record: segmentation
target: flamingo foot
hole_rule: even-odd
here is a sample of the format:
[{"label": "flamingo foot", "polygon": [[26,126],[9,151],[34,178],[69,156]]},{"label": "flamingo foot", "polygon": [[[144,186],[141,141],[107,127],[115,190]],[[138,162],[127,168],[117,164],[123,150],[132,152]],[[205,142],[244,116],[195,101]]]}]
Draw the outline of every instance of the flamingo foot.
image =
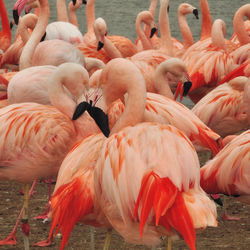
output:
[{"label": "flamingo foot", "polygon": [[240,220],[240,217],[229,216],[228,214],[224,213],[223,212],[222,219],[225,221],[236,221]]},{"label": "flamingo foot", "polygon": [[52,245],[53,241],[53,239],[47,238],[49,239],[37,242],[31,246],[47,247]]},{"label": "flamingo foot", "polygon": [[47,221],[48,219],[48,214],[46,211],[46,213],[33,217],[34,219],[38,220],[42,220],[45,221],[43,220]]},{"label": "flamingo foot", "polygon": [[6,239],[0,241],[0,246],[7,245],[16,245],[17,243],[15,233],[11,233]]}]

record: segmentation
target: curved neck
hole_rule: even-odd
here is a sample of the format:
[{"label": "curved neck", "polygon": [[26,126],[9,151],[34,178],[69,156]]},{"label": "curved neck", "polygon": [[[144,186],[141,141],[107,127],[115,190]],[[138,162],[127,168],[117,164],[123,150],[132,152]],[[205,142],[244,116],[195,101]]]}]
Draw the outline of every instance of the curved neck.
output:
[{"label": "curved neck", "polygon": [[226,27],[224,21],[220,19],[216,19],[218,20],[215,20],[213,25],[212,28],[212,34],[211,32],[212,39],[212,43],[214,47],[217,47],[226,50],[225,41]]},{"label": "curved neck", "polygon": [[160,64],[157,68],[154,75],[155,87],[158,93],[171,99],[174,99],[174,97],[169,85],[166,77],[166,73],[170,71],[170,64],[169,66],[167,62],[166,63]]},{"label": "curved neck", "polygon": [[235,14],[234,17],[233,22],[234,30],[236,34],[241,45],[247,44],[250,43],[250,38],[248,33],[244,24],[244,16],[250,17],[250,4],[246,4],[238,9]]},{"label": "curved neck", "polygon": [[182,12],[178,10],[178,21],[180,29],[182,36],[184,48],[185,49],[191,46],[194,42],[193,38],[192,33],[186,19],[185,15],[181,13]]},{"label": "curved neck", "polygon": [[48,90],[51,103],[54,106],[60,111],[66,115],[71,119],[74,112],[77,104],[72,98],[65,90],[65,87],[71,94],[71,95],[77,99],[83,94],[84,90],[84,86],[82,82],[83,82],[85,78],[88,82],[88,74],[86,70],[80,65],[73,63],[65,63],[58,66],[49,78]]},{"label": "curved neck", "polygon": [[11,42],[11,32],[9,24],[8,17],[5,6],[3,0],[0,0],[0,12],[2,27],[2,31],[5,35],[5,37],[6,35]]},{"label": "curved neck", "polygon": [[200,6],[202,18],[202,22],[201,33],[200,40],[203,40],[210,37],[211,35],[212,25],[212,21],[210,13],[209,6],[207,0],[200,0]]},{"label": "curved neck", "polygon": [[48,23],[50,12],[48,0],[40,0],[40,13],[37,24],[30,37],[30,38],[24,47],[20,58],[19,69],[21,70],[30,67],[32,64],[32,57],[36,48],[45,32]]},{"label": "curved neck", "polygon": [[167,10],[169,4],[169,0],[161,0],[160,5],[159,20],[159,24],[161,35],[161,45],[160,50],[162,50],[166,51],[167,55],[172,56],[174,56],[173,50],[173,46],[171,38],[171,34],[170,30],[169,21]]},{"label": "curved neck", "polygon": [[86,19],[87,29],[87,33],[90,32],[94,32],[94,28],[93,28],[95,20],[95,0],[89,0],[87,1],[86,10]]},{"label": "curved neck", "polygon": [[[146,29],[145,32],[143,31],[142,26],[143,18],[143,14],[139,14],[136,20],[135,29],[136,27],[136,32],[139,38],[140,39],[144,50],[151,49],[153,49],[151,42],[149,40],[146,35]],[[150,31],[150,25],[145,26],[149,28]]]},{"label": "curved neck", "polygon": [[[104,69],[100,78],[100,81],[103,92],[103,95],[108,106],[114,101],[118,99],[122,99],[127,92],[127,97],[125,101],[125,107],[124,111],[117,121],[114,126],[111,130],[111,134],[115,133],[119,131],[123,128],[127,126],[133,126],[142,121],[144,116],[146,101],[146,86],[145,81],[143,76],[137,67],[133,63],[128,61],[125,59],[113,59]],[[125,64],[121,61],[125,60]]]},{"label": "curved neck", "polygon": [[38,16],[34,14],[30,13],[29,13],[19,19],[19,22],[17,30],[18,33],[21,37],[24,44],[26,44],[30,37],[30,33],[28,29],[34,30],[34,29],[36,25],[38,20]]},{"label": "curved neck", "polygon": [[79,27],[78,22],[78,20],[76,14],[77,9],[81,6],[80,5],[78,1],[76,2],[76,6],[73,6],[73,5],[72,1],[71,1],[68,6],[69,18],[70,23],[76,26],[77,27]]},{"label": "curved neck", "polygon": [[[151,0],[151,1],[149,8],[149,12],[153,15],[151,16],[155,17],[155,14],[157,6],[157,1],[159,0]],[[145,33],[148,37],[150,33],[150,28],[151,27],[147,26],[145,28]]]},{"label": "curved neck", "polygon": [[57,20],[60,21],[68,22],[69,21],[68,19],[66,1],[65,3],[66,0],[57,0],[56,4],[57,10]]}]

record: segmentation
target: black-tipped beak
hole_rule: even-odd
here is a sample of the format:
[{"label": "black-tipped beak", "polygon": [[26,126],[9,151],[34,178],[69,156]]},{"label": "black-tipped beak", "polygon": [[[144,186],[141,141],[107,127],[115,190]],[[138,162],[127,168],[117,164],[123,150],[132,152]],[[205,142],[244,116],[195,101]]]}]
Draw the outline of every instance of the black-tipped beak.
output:
[{"label": "black-tipped beak", "polygon": [[76,1],[78,0],[72,0],[74,7],[76,5]]},{"label": "black-tipped beak", "polygon": [[13,26],[13,22],[11,21],[10,20],[9,26],[12,31]]},{"label": "black-tipped beak", "polygon": [[192,82],[190,81],[186,81],[188,82],[184,82],[183,87],[183,96],[186,96],[191,88],[192,86]]},{"label": "black-tipped beak", "polygon": [[87,4],[87,1],[86,0],[82,0],[82,4]]},{"label": "black-tipped beak", "polygon": [[13,11],[13,16],[15,24],[18,25],[19,18],[18,11],[19,10],[15,9]]},{"label": "black-tipped beak", "polygon": [[44,41],[46,36],[46,32],[45,32],[40,41],[41,42],[43,42]]},{"label": "black-tipped beak", "polygon": [[103,48],[104,44],[104,42],[103,44],[100,40],[98,43],[97,51],[98,51]]},{"label": "black-tipped beak", "polygon": [[220,197],[218,196],[220,195],[210,195],[210,196],[214,201],[216,203],[220,206],[223,206],[223,203]]},{"label": "black-tipped beak", "polygon": [[194,9],[193,12],[193,13],[197,20],[198,19],[199,19],[198,13],[198,9]]},{"label": "black-tipped beak", "polygon": [[167,12],[169,13],[170,7],[169,5],[167,8]]},{"label": "black-tipped beak", "polygon": [[151,39],[156,32],[157,32],[157,28],[155,27],[154,26],[151,30],[150,37]]},{"label": "black-tipped beak", "polygon": [[73,115],[72,120],[75,120],[79,118],[90,106],[90,104],[88,102],[84,101],[80,103],[79,103],[75,110],[74,114]]}]

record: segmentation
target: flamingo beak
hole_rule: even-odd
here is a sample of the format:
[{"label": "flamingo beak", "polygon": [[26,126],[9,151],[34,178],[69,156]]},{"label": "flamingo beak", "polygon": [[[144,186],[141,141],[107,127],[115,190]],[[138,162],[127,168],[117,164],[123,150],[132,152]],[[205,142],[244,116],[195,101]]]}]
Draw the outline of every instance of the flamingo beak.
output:
[{"label": "flamingo beak", "polygon": [[185,83],[184,81],[183,88],[183,96],[186,96],[191,88],[192,86],[192,82],[190,81],[186,81]]},{"label": "flamingo beak", "polygon": [[78,0],[72,0],[74,7],[76,5],[76,1]]},{"label": "flamingo beak", "polygon": [[46,32],[45,32],[40,41],[41,42],[43,42],[44,41],[46,36]]},{"label": "flamingo beak", "polygon": [[198,19],[199,19],[198,13],[198,9],[194,9],[193,12],[193,13],[197,20]]},{"label": "flamingo beak", "polygon": [[87,1],[86,0],[82,0],[82,4],[87,4]]},{"label": "flamingo beak", "polygon": [[18,25],[19,20],[18,9],[14,9],[13,12],[13,16],[15,24]]},{"label": "flamingo beak", "polygon": [[13,26],[14,25],[12,19],[9,24],[10,29],[12,30]]},{"label": "flamingo beak", "polygon": [[101,50],[103,48],[104,44],[103,42],[99,41],[98,44],[97,51]]},{"label": "flamingo beak", "polygon": [[84,101],[78,104],[72,117],[72,120],[75,120],[79,118],[85,111],[89,109],[90,105],[88,102]]},{"label": "flamingo beak", "polygon": [[155,27],[154,26],[151,30],[150,37],[151,39],[156,32],[157,32],[157,28]]}]

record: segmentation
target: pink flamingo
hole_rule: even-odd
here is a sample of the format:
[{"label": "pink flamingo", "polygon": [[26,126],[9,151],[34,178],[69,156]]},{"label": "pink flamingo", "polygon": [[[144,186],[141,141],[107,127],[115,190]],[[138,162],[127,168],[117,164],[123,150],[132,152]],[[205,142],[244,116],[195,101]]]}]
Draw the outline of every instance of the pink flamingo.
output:
[{"label": "pink flamingo", "polygon": [[188,72],[191,78],[192,84],[192,88],[190,89],[189,96],[194,103],[196,103],[207,93],[215,87],[219,83],[222,78],[232,70],[237,67],[234,61],[232,56],[228,53],[224,37],[226,31],[226,27],[224,21],[220,19],[216,19],[214,23],[212,29],[212,38],[201,41],[196,43],[188,48],[181,59],[187,64]]},{"label": "pink flamingo", "polygon": [[[69,235],[73,228],[74,224],[78,221],[97,226],[111,227],[102,212],[106,210],[102,203],[100,208],[99,201],[104,202],[96,197],[102,195],[99,188],[99,184],[106,186],[106,183],[96,182],[93,175],[94,171],[100,173],[96,164],[99,157],[103,155],[102,150],[104,144],[108,143],[115,138],[126,137],[128,130],[132,132],[131,127],[124,128],[128,126],[133,126],[143,121],[144,112],[146,100],[146,92],[144,79],[139,70],[130,62],[124,59],[114,59],[107,64],[101,75],[101,84],[102,88],[107,88],[110,82],[117,83],[118,75],[123,77],[119,77],[119,85],[113,86],[113,91],[105,98],[111,100],[111,95],[114,100],[128,92],[128,102],[126,102],[125,110],[123,114],[113,127],[111,131],[112,136],[106,140],[104,136],[99,134],[91,136],[80,142],[68,155],[65,159],[59,173],[55,191],[51,202],[53,219],[50,237],[57,226],[56,233],[60,228],[63,235],[63,239],[61,243],[61,250],[66,245]],[[191,188],[190,195],[193,195],[195,200],[203,199],[205,206],[200,207],[203,212],[203,220],[196,221],[199,215],[194,212],[193,208],[184,194],[182,198],[176,200],[180,201],[187,220],[189,225],[186,229],[181,230],[177,223],[174,223],[168,228],[173,227],[182,234],[188,243],[193,245],[195,240],[194,229],[207,225],[216,226],[216,211],[214,205],[199,187],[199,180],[196,183],[192,177],[192,185],[187,184],[187,189]],[[196,164],[191,164],[195,170],[197,178],[199,179],[199,166],[198,159],[193,147],[189,140],[177,129],[170,126],[155,124],[157,123],[144,123],[136,126],[133,134],[135,137],[137,129],[141,131],[139,134],[144,134],[148,140],[140,145],[146,145],[150,142],[154,142],[154,138],[160,142],[159,145],[168,140],[170,144],[179,139],[183,140],[182,144],[185,148],[184,152],[190,154],[191,160]],[[151,232],[144,232],[143,240],[148,236],[152,239],[157,240],[163,232],[157,233],[157,229],[153,226]],[[165,132],[171,134],[177,140],[158,138],[155,133],[157,130],[160,134]],[[133,230],[140,239],[140,234],[139,225]],[[114,221],[108,212],[108,217],[113,226],[117,229],[117,225],[113,225]],[[128,141],[130,146],[134,147],[132,138],[128,137]],[[192,231],[192,236],[188,237],[184,230]],[[138,184],[137,192],[139,196],[139,183],[134,181],[132,186]],[[166,157],[165,151],[160,150]],[[119,155],[125,157],[121,151]],[[86,153],[90,157],[83,157]],[[69,193],[74,194],[74,199]],[[149,129],[150,133],[146,133],[147,129]],[[141,176],[138,180],[142,179],[143,172]],[[97,188],[95,191],[94,187],[94,183]],[[72,207],[73,201],[76,205]],[[176,148],[169,145],[169,148]],[[134,150],[137,154],[139,150]],[[122,162],[128,158],[123,158]],[[132,101],[135,97],[136,102]],[[158,149],[153,152],[157,153]],[[116,150],[112,151],[116,154]],[[162,226],[166,226],[165,222]],[[167,149],[168,147],[162,147]]]},{"label": "pink flamingo", "polygon": [[6,51],[11,44],[11,32],[10,28],[7,14],[5,6],[3,0],[0,0],[0,12],[2,28],[2,31],[0,31],[0,50],[4,52],[5,51]]},{"label": "pink flamingo", "polygon": [[[63,159],[66,154],[76,142],[93,133],[99,131],[91,118],[86,117],[77,121],[71,121],[76,105],[72,97],[78,98],[82,98],[85,88],[84,86],[88,84],[88,73],[81,65],[69,63],[66,63],[59,66],[53,73],[50,79],[49,90],[50,99],[52,106],[43,105],[29,102],[9,105],[0,110],[1,126],[1,146],[0,163],[2,167],[0,170],[0,179],[16,181],[22,183],[29,183],[34,180],[56,175]],[[15,236],[17,225],[8,237],[0,242],[1,245],[10,244],[16,244],[16,240]],[[22,226],[27,248],[28,242],[28,232],[29,228],[26,222]],[[28,202],[27,197],[28,187],[25,190],[25,210],[27,210]],[[63,87],[64,85],[72,96],[67,95]],[[27,216],[27,211],[25,211],[23,217]]]},{"label": "pink flamingo", "polygon": [[74,1],[70,1],[68,5],[69,21],[70,23],[76,25],[74,26],[79,27],[78,22],[78,20],[76,14],[77,9],[80,8],[81,5],[85,3],[86,5],[86,2],[82,0],[77,0],[75,4],[72,2]]},{"label": "pink flamingo", "polygon": [[[94,52],[86,52],[86,50],[88,51],[89,46],[91,51],[93,49],[93,45],[92,45],[96,38],[95,35],[94,29],[95,15],[95,11],[94,0],[89,0],[88,2],[87,0],[86,10],[86,14],[87,32],[84,36],[83,38],[84,42],[82,44],[78,45],[78,49],[82,51],[85,56],[86,54],[87,53],[92,53]],[[137,51],[137,49],[133,42],[129,39],[123,36],[111,35],[112,36],[108,36],[108,38],[118,49],[123,57],[128,57],[134,55]]]},{"label": "pink flamingo", "polygon": [[[81,53],[71,44],[62,40],[50,40],[39,43],[41,39],[45,32],[48,23],[49,15],[49,5],[48,0],[40,0],[40,13],[37,24],[29,39],[25,45],[22,52],[20,59],[20,68],[21,70],[28,67],[38,65],[54,65],[56,66],[64,62],[75,62],[84,65],[84,59]],[[19,0],[15,5],[14,10],[16,7],[20,11],[19,9],[24,7],[28,0]],[[30,5],[35,4],[33,7],[36,6],[37,2],[33,3],[31,0],[29,3]]]},{"label": "pink flamingo", "polygon": [[243,76],[239,76],[217,87],[211,91],[200,100],[192,109],[195,115],[201,119],[204,123],[214,131],[224,137],[228,135],[234,134],[248,127],[248,122],[246,114],[246,109],[244,105],[243,98],[244,89],[246,85],[250,84],[249,78]]},{"label": "pink flamingo", "polygon": [[244,24],[244,16],[246,16],[249,20],[250,18],[250,4],[246,4],[242,6],[235,12],[233,23],[234,27],[234,31],[239,41],[240,47],[234,50],[231,54],[234,59],[235,63],[240,64],[244,63],[244,62],[250,58],[250,40],[249,33],[248,33]]},{"label": "pink flamingo", "polygon": [[[247,116],[249,124],[250,126],[250,108],[249,110],[250,104],[249,106],[250,102],[250,83],[248,80],[248,84],[247,82],[244,89],[243,99],[244,103]],[[250,67],[248,67],[249,69],[249,80],[250,78]]]},{"label": "pink flamingo", "polygon": [[[250,203],[249,194],[250,196],[249,174],[250,170],[249,166],[250,140],[250,130],[248,130],[237,136],[230,142],[211,160],[206,163],[201,169],[201,181],[200,179],[201,186],[207,193],[214,194],[219,193],[228,195],[232,197],[235,196],[235,198],[242,202]],[[223,219],[236,219],[234,218],[230,218],[224,211]]]}]

